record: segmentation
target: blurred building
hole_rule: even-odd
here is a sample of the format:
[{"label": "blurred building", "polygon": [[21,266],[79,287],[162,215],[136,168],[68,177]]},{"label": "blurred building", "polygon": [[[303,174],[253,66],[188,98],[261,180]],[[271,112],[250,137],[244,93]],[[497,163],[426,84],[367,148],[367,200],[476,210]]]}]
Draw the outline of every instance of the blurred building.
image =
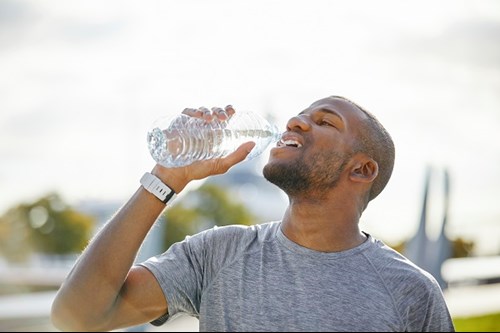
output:
[{"label": "blurred building", "polygon": [[435,194],[440,192],[433,193],[432,197],[430,192],[432,181],[437,171],[430,167],[428,167],[424,184],[424,191],[422,203],[422,207],[419,225],[416,234],[408,241],[404,254],[417,265],[430,273],[436,278],[442,289],[447,288],[447,283],[442,275],[441,268],[444,262],[451,257],[452,252],[451,243],[445,232],[448,221],[450,185],[449,172],[445,169],[442,174],[443,184],[442,182],[443,195],[441,215],[441,223],[438,237],[435,240],[430,238],[427,231],[428,227],[428,216],[429,198],[436,199]]}]

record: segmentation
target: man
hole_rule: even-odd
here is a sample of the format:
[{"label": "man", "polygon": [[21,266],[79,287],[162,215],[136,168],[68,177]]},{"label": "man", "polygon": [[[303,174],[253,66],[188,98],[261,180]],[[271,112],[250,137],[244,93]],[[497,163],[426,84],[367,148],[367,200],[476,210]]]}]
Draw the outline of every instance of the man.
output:
[{"label": "man", "polygon": [[[97,235],[83,253],[59,291],[52,308],[52,318],[55,325],[62,330],[108,330],[150,322],[159,325],[181,313],[199,317],[200,331],[454,331],[453,325],[440,288],[433,277],[370,235],[360,231],[358,222],[368,203],[382,191],[391,176],[394,162],[394,146],[388,133],[372,115],[345,98],[332,96],[317,101],[289,121],[280,142],[271,150],[269,160],[263,171],[265,178],[280,187],[289,197],[289,205],[281,221],[247,227],[239,226],[216,227],[187,238],[171,247],[168,251],[139,265],[132,266],[139,247],[168,200],[170,189],[178,193],[191,181],[226,172],[230,167],[243,160],[254,145],[247,142],[226,158],[198,162],[186,167],[169,169],[156,165],[148,179]],[[204,116],[208,119],[214,116],[224,118],[235,111],[229,107]],[[186,114],[202,117],[203,110],[187,109]]]}]

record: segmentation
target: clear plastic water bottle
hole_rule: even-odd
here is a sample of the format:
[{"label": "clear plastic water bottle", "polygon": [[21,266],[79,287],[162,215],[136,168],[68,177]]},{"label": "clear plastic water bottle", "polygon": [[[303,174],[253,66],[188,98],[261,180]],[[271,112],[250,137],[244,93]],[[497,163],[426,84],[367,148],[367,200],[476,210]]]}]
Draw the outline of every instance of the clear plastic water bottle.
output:
[{"label": "clear plastic water bottle", "polygon": [[171,117],[163,117],[154,122],[147,135],[148,148],[154,160],[161,165],[167,167],[179,167],[187,165],[199,160],[223,157],[234,151],[244,142],[252,141],[257,143],[246,159],[251,159],[261,154],[271,143],[275,143],[281,138],[281,134],[276,126],[255,113],[238,111],[227,120],[221,121],[217,119],[208,122],[204,119],[181,114]]}]

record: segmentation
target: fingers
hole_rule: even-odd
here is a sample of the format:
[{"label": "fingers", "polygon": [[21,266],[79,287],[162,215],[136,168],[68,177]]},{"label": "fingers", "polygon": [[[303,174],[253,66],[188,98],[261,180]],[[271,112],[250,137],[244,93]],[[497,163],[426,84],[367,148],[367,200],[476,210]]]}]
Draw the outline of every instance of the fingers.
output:
[{"label": "fingers", "polygon": [[213,113],[218,120],[223,121],[229,119],[229,116],[225,110],[219,107],[213,107],[212,110]]},{"label": "fingers", "polygon": [[228,117],[230,117],[235,114],[235,111],[232,105],[227,105],[225,108],[225,112],[227,113]]},{"label": "fingers", "polygon": [[191,116],[197,117],[201,117],[202,115],[201,111],[197,110],[199,109],[190,108],[186,108],[181,112],[184,114]]},{"label": "fingers", "polygon": [[192,117],[201,118],[207,121],[211,121],[215,119],[222,121],[229,119],[235,112],[234,108],[230,104],[223,109],[219,107],[212,107],[209,111],[209,109],[205,107],[193,108],[185,108],[182,113]]}]

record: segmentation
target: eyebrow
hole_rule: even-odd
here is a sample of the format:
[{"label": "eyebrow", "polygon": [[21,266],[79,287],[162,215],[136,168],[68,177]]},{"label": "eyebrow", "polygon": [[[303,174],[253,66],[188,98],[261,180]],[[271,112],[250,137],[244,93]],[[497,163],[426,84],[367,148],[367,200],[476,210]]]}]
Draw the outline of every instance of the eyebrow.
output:
[{"label": "eyebrow", "polygon": [[[330,114],[336,117],[344,124],[344,120],[343,119],[338,112],[332,109],[327,108],[323,107],[313,111],[318,112],[326,113]],[[300,111],[299,115],[302,115],[306,113],[306,110],[305,110],[301,112]]]}]

